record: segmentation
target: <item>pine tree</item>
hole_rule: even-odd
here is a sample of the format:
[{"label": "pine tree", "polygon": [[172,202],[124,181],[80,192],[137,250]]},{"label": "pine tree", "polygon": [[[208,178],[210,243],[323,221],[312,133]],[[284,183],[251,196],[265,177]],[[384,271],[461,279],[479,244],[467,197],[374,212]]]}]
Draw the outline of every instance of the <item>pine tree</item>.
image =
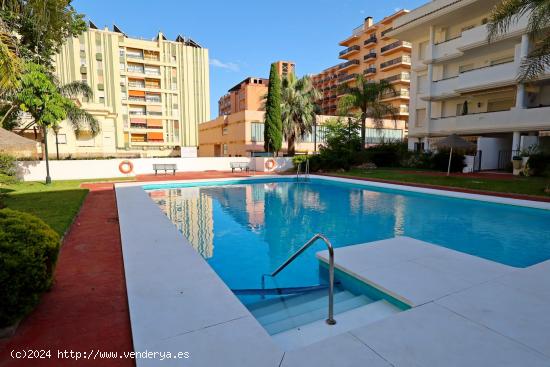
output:
[{"label": "pine tree", "polygon": [[264,147],[265,151],[273,152],[277,153],[282,147],[282,128],[281,105],[281,83],[275,64],[272,64],[270,72],[268,92],[266,102],[264,137]]}]

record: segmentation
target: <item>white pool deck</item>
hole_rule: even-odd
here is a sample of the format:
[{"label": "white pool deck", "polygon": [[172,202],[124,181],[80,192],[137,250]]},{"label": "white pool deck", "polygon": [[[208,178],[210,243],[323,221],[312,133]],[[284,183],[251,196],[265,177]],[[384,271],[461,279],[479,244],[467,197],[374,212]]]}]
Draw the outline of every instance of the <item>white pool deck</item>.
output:
[{"label": "white pool deck", "polygon": [[[138,185],[116,184],[116,191],[133,340],[135,352],[190,352],[190,358],[182,360],[136,359],[137,366],[261,367],[266,366],[480,366],[550,366],[550,260],[524,269],[514,268],[406,237],[401,237],[337,249],[335,255],[337,268],[358,278],[411,306],[409,310],[391,316],[363,327],[358,327],[308,346],[287,352],[283,351],[204,260],[143,190]],[[318,256],[322,262],[327,256],[321,251]]]}]

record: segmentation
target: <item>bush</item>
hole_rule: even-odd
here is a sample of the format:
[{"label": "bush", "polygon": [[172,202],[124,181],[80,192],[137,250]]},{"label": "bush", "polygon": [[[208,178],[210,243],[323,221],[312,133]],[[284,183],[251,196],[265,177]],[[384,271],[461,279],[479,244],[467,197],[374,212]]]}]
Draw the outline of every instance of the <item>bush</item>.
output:
[{"label": "bush", "polygon": [[294,164],[294,169],[297,169],[298,165],[302,164],[306,162],[306,160],[310,159],[310,156],[306,155],[296,155],[292,158],[293,166]]},{"label": "bush", "polygon": [[[441,171],[447,172],[448,168],[450,150],[440,150],[432,156],[432,168],[436,170]],[[453,152],[450,171],[453,172],[462,172],[466,164],[464,163],[465,157],[462,153]]]},{"label": "bush", "polygon": [[528,166],[530,170],[532,175],[537,176],[541,176],[548,175],[550,170],[550,154],[538,153],[539,154],[534,154],[530,156],[528,162]]},{"label": "bush", "polygon": [[13,183],[16,179],[17,168],[16,165],[16,161],[14,157],[10,155],[4,153],[0,153],[0,183]]},{"label": "bush", "polygon": [[0,328],[10,326],[30,312],[37,304],[43,292],[49,289],[52,283],[53,274],[59,251],[60,239],[57,233],[41,220],[32,215],[8,209],[1,209],[0,214]]},{"label": "bush", "polygon": [[432,167],[433,159],[433,152],[411,152],[408,157],[401,161],[401,166],[407,168],[425,169],[429,169]]},{"label": "bush", "polygon": [[378,167],[396,167],[400,166],[402,160],[411,154],[408,151],[406,143],[400,142],[390,142],[388,143],[383,143],[367,148],[364,153],[364,161],[359,163],[372,162]]}]

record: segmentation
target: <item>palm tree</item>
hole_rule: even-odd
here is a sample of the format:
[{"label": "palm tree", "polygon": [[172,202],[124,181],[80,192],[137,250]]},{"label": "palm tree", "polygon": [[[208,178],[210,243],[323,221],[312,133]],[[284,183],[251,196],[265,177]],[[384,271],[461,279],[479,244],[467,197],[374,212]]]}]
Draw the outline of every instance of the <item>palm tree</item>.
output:
[{"label": "palm tree", "polygon": [[383,118],[389,116],[396,121],[396,108],[390,104],[380,101],[389,94],[395,96],[395,91],[393,87],[389,82],[382,80],[378,82],[367,80],[360,74],[356,77],[354,86],[345,85],[340,88],[340,92],[345,95],[338,101],[338,107],[340,114],[351,116],[358,116],[361,121],[361,135],[362,149],[365,149],[366,135],[366,120],[369,118],[373,120],[376,128],[379,129],[383,127]]},{"label": "palm tree", "polygon": [[21,61],[18,56],[17,47],[17,40],[11,33],[5,24],[0,18],[0,103],[3,96],[17,87],[18,81],[21,71]]},{"label": "palm tree", "polygon": [[305,76],[299,79],[292,73],[283,80],[281,96],[281,111],[283,127],[283,133],[287,141],[288,146],[287,150],[289,155],[295,155],[295,143],[303,138],[308,133],[312,133],[312,128],[315,123],[316,116],[315,112],[317,109],[315,101],[321,98],[321,94],[313,85],[309,76]]},{"label": "palm tree", "polygon": [[490,41],[507,32],[512,24],[517,22],[525,15],[529,16],[527,28],[529,37],[534,46],[529,52],[527,56],[522,62],[520,74],[518,78],[522,81],[534,79],[545,71],[546,67],[550,67],[550,28],[547,27],[550,22],[550,0],[503,0],[492,9],[488,26]]}]

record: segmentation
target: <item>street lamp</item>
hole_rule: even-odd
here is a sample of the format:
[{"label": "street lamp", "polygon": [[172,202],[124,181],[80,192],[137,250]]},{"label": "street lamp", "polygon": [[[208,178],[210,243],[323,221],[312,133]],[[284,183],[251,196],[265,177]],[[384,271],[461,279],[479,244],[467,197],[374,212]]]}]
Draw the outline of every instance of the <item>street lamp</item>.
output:
[{"label": "street lamp", "polygon": [[52,128],[55,134],[56,152],[56,159],[59,160],[59,149],[58,134],[60,130],[61,129],[59,125],[54,125]]}]

